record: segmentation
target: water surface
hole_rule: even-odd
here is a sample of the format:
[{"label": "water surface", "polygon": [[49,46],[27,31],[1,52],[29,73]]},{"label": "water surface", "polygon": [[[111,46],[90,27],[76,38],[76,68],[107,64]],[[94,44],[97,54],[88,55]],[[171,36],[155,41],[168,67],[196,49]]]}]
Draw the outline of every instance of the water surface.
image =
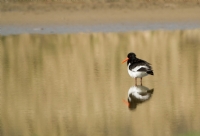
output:
[{"label": "water surface", "polygon": [[82,33],[101,32],[123,32],[136,31],[155,30],[159,29],[170,30],[178,30],[193,29],[200,28],[200,24],[198,21],[194,22],[196,21],[191,22],[187,21],[188,22],[168,22],[162,23],[164,22],[150,23],[130,23],[130,22],[105,24],[82,25],[24,25],[12,25],[0,26],[0,34],[2,35],[21,34],[27,33],[32,34],[64,34],[69,33],[67,34],[73,33],[77,33],[84,32]]},{"label": "water surface", "polygon": [[[200,135],[200,73],[200,30],[179,30],[169,31],[165,30],[121,33],[93,33],[71,34],[25,34],[5,36],[1,36],[0,45],[0,56],[1,90],[0,97],[1,101],[0,130],[1,135],[39,136],[76,135],[94,135],[98,136],[111,135],[119,136],[124,135],[149,136],[175,136]],[[138,57],[151,63],[154,70],[154,76],[150,76],[143,78],[143,87],[134,86],[134,80],[128,76],[126,64],[121,64],[122,61],[130,51],[135,52]],[[136,99],[142,99],[142,101],[137,100],[132,108],[127,107],[128,92],[132,87]],[[141,94],[140,92],[153,89],[151,94]]]}]

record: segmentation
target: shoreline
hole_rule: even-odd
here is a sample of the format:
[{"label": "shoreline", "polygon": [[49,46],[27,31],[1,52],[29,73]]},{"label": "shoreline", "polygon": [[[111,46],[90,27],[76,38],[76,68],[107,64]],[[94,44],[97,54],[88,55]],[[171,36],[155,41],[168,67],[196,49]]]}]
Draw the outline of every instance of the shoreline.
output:
[{"label": "shoreline", "polygon": [[90,5],[78,4],[78,8],[75,4],[67,4],[57,3],[53,4],[45,3],[27,3],[23,5],[15,3],[9,4],[5,4],[0,6],[0,30],[1,35],[17,34],[26,33],[66,33],[89,32],[122,32],[134,30],[144,30],[167,29],[189,29],[200,28],[200,6],[197,4],[192,5],[191,3],[187,5],[170,3],[172,4],[156,4],[151,3],[145,6],[138,2],[132,7],[132,3],[128,4],[103,4],[88,4]]}]

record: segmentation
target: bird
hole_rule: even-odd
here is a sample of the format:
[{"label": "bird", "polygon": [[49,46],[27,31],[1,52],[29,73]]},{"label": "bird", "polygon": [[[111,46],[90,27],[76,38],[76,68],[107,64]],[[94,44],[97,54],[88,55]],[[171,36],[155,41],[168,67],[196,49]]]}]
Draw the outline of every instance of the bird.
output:
[{"label": "bird", "polygon": [[146,101],[150,99],[154,91],[154,89],[150,89],[144,86],[138,85],[139,86],[134,86],[130,87],[130,89],[128,91],[128,97],[127,101],[125,100],[122,101],[127,105],[130,110],[136,109],[137,105]]},{"label": "bird", "polygon": [[128,73],[130,76],[131,77],[135,79],[135,85],[137,85],[137,78],[140,78],[141,80],[141,86],[142,84],[142,78],[148,75],[154,75],[154,72],[153,71],[150,63],[141,59],[137,58],[135,53],[131,52],[127,55],[127,58],[126,59],[122,61],[122,63],[127,62],[128,72]]}]

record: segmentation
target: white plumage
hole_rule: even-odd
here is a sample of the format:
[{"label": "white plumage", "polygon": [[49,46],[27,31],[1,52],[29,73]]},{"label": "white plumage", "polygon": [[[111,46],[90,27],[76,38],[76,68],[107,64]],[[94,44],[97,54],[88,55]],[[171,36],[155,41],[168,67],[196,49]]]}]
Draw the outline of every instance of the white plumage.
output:
[{"label": "white plumage", "polygon": [[148,89],[147,87],[139,85],[135,86],[130,87],[129,91],[128,92],[128,102],[127,100],[126,105],[127,103],[130,110],[136,109],[137,105],[146,101],[150,99],[153,93],[154,89]]},{"label": "white plumage", "polygon": [[139,71],[137,71],[141,68],[149,69],[148,68],[147,66],[137,66],[131,70],[130,71],[129,66],[132,64],[129,63],[127,68],[128,70],[129,75],[133,78],[141,78],[148,75],[147,72]]},{"label": "white plumage", "polygon": [[141,80],[141,86],[142,84],[142,78],[148,75],[154,75],[151,65],[151,64],[141,59],[138,59],[134,53],[130,53],[126,56],[128,57],[124,60],[123,60],[122,64],[123,63],[127,61],[128,72],[131,77],[135,79],[135,85],[137,85],[137,78],[140,78]]},{"label": "white plumage", "polygon": [[[130,87],[129,91],[128,92],[128,99],[131,101],[132,100],[130,96],[134,96],[136,100],[137,99],[143,101],[148,100],[150,97],[151,95],[152,94],[147,92],[151,89],[146,88],[148,87],[137,85],[139,86],[134,86]],[[141,95],[142,94],[144,95]]]}]

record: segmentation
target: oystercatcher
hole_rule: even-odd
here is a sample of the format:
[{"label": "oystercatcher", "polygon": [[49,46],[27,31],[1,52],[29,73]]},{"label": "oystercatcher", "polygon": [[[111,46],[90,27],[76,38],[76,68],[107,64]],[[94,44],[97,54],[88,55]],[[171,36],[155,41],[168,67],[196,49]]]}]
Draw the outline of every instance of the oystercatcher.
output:
[{"label": "oystercatcher", "polygon": [[154,89],[150,89],[144,86],[136,85],[138,86],[134,86],[130,87],[130,89],[128,91],[128,97],[127,101],[125,100],[122,101],[128,106],[130,110],[136,109],[137,105],[146,101],[150,99],[154,91]]},{"label": "oystercatcher", "polygon": [[135,78],[135,85],[137,85],[137,78],[140,78],[141,80],[141,86],[142,84],[142,78],[145,76],[150,75],[154,75],[151,65],[151,64],[143,60],[137,58],[135,54],[136,53],[132,53],[132,52],[128,54],[126,59],[121,63],[123,63],[127,61],[128,71],[129,75],[133,78]]}]

